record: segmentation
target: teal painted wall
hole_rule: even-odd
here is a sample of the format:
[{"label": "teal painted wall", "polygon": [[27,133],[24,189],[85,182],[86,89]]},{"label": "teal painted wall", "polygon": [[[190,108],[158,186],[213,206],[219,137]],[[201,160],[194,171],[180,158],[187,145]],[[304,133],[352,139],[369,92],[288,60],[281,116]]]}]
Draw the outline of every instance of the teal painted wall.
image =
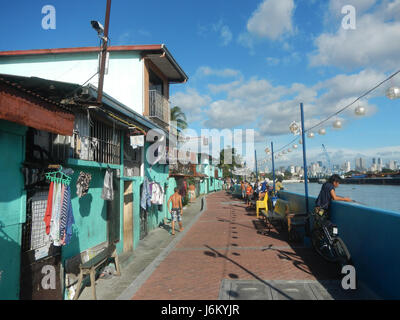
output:
[{"label": "teal painted wall", "polygon": [[[85,161],[80,161],[80,165],[67,165],[75,171],[72,177],[71,188],[72,199],[71,200],[75,223],[73,227],[73,235],[69,244],[63,247],[62,254],[63,261],[103,242],[107,241],[107,202],[101,198],[104,180],[105,169],[90,167],[85,165]],[[79,199],[76,193],[76,182],[81,171],[91,174],[92,178],[90,182],[88,194]]]},{"label": "teal painted wall", "polygon": [[21,251],[21,243],[22,225],[25,221],[26,215],[26,193],[24,190],[24,181],[20,169],[25,157],[25,137],[26,127],[21,126],[7,121],[0,120],[0,191],[0,264],[0,299],[4,300],[13,299],[19,299]]}]

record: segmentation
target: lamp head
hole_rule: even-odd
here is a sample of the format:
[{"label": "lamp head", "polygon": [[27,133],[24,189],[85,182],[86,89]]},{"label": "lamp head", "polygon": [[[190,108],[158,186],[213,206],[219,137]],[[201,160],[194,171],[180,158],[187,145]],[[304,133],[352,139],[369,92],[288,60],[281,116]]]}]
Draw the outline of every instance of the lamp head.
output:
[{"label": "lamp head", "polygon": [[92,28],[96,30],[97,31],[99,35],[104,33],[104,28],[102,24],[100,22],[96,21],[91,21]]}]

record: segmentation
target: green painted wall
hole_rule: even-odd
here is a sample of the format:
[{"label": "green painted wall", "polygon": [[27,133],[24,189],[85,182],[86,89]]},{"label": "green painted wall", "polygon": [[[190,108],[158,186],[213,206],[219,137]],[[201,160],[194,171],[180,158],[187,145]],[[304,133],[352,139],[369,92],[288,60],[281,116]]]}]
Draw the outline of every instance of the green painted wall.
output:
[{"label": "green painted wall", "polygon": [[[71,187],[72,199],[71,199],[75,223],[73,227],[73,235],[69,244],[63,247],[62,254],[63,260],[68,259],[107,240],[107,202],[101,198],[104,180],[105,169],[91,167],[89,163],[85,165],[86,161],[80,161],[78,165],[67,165],[75,171],[72,177]],[[90,182],[88,194],[79,199],[76,193],[76,182],[81,171],[91,174],[92,178]]]},{"label": "green painted wall", "polygon": [[[169,165],[156,164],[151,166],[146,159],[147,151],[151,144],[152,143],[145,143],[145,176],[151,180],[160,183],[164,190],[166,186],[169,182]],[[168,199],[164,199],[164,203],[161,210],[159,210],[158,206],[154,205],[148,211],[148,229],[149,231],[158,227],[164,222],[164,218],[167,217],[167,213],[166,202]]]},{"label": "green painted wall", "polygon": [[26,127],[21,126],[7,121],[0,120],[0,191],[0,264],[0,299],[19,299],[21,251],[21,243],[22,225],[25,221],[26,215],[26,193],[24,190],[24,180],[20,169],[25,157],[25,139]]}]

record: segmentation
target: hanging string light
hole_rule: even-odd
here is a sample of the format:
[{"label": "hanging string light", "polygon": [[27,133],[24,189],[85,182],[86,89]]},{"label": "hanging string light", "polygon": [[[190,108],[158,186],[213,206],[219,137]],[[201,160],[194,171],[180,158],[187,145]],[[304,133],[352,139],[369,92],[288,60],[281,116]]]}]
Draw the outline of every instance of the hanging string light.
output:
[{"label": "hanging string light", "polygon": [[314,138],[315,134],[313,132],[309,132],[307,136],[309,137],[307,138]]},{"label": "hanging string light", "polygon": [[322,128],[321,129],[320,128],[318,132],[319,134],[320,135],[325,135],[326,133],[326,129]]},{"label": "hanging string light", "polygon": [[366,110],[365,107],[361,106],[357,106],[355,109],[355,114],[358,116],[364,116],[366,114]]},{"label": "hanging string light", "polygon": [[295,149],[299,148],[298,147],[298,145],[294,144],[293,147]]},{"label": "hanging string light", "polygon": [[293,151],[289,148],[289,149],[286,151],[290,153],[291,152]]},{"label": "hanging string light", "polygon": [[390,99],[392,100],[400,98],[400,87],[396,86],[391,86],[386,92],[386,96]]},{"label": "hanging string light", "polygon": [[[347,105],[310,128],[304,131],[305,133],[319,127],[324,123],[328,121],[350,107],[360,100],[367,96],[381,86],[392,79],[400,73],[400,69],[363,94],[352,102]],[[396,99],[400,98],[400,87],[395,85],[390,87],[386,92],[386,96],[390,99]],[[293,134],[297,133],[301,133],[301,128],[297,131],[296,124],[295,122],[290,125],[290,130]],[[342,123],[340,120],[336,120],[333,124],[334,128],[338,129],[342,127]],[[295,139],[276,151],[277,152],[284,149],[291,144],[296,141],[296,137]],[[325,129],[321,129],[317,132],[321,135],[323,135],[326,133]],[[357,111],[362,115],[366,109],[362,110],[362,109]],[[302,144],[302,140],[300,139],[298,144]]]},{"label": "hanging string light", "polygon": [[342,124],[341,120],[336,120],[335,122],[334,120],[333,126],[335,129],[339,129],[342,128]]}]

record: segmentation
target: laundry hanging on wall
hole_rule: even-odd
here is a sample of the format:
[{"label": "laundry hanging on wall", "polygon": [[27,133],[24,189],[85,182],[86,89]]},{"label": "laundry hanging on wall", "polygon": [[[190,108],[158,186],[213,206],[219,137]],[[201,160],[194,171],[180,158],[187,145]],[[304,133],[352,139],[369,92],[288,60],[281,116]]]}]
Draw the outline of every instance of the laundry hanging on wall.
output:
[{"label": "laundry hanging on wall", "polygon": [[104,179],[104,183],[102,193],[101,198],[105,200],[111,200],[111,202],[114,198],[113,181],[113,172],[111,168],[107,168]]},{"label": "laundry hanging on wall", "polygon": [[141,201],[141,206],[145,211],[146,209],[151,207],[151,202],[152,194],[150,188],[150,182],[148,178],[144,176],[144,180],[142,188]]},{"label": "laundry hanging on wall", "polygon": [[133,149],[135,149],[139,147],[144,147],[144,135],[141,135],[137,136],[130,136],[130,144]]},{"label": "laundry hanging on wall", "polygon": [[45,178],[51,181],[49,191],[44,219],[46,227],[46,234],[50,235],[50,238],[54,246],[61,246],[66,245],[70,242],[72,235],[72,227],[75,222],[73,215],[71,199],[71,192],[70,188],[71,176],[73,173],[73,169],[68,169],[62,170],[61,165],[59,170],[55,172],[47,173]]},{"label": "laundry hanging on wall", "polygon": [[158,205],[162,205],[164,201],[164,191],[162,187],[159,183],[155,182],[152,182],[151,184],[150,182],[151,201],[152,204]]},{"label": "laundry hanging on wall", "polygon": [[80,172],[80,174],[78,178],[76,186],[77,190],[77,192],[76,192],[79,198],[83,197],[84,196],[88,193],[89,187],[90,182],[92,177],[91,174],[83,172]]}]

